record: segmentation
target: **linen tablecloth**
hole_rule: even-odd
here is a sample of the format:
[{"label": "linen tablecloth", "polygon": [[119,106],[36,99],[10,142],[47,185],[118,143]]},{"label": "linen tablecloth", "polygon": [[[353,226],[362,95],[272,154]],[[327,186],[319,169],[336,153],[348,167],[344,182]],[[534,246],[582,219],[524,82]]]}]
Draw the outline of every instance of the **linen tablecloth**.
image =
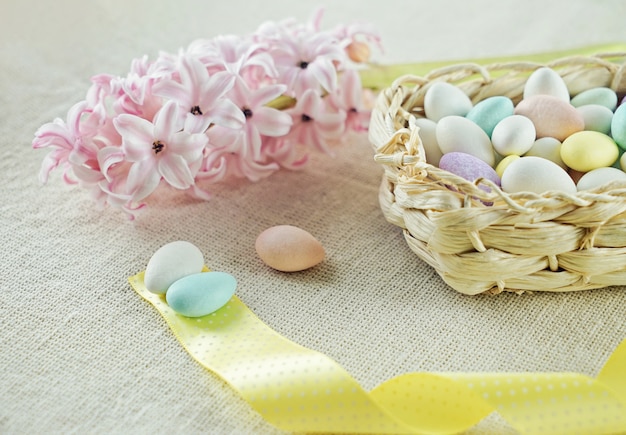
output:
[{"label": "linen tablecloth", "polygon": [[[196,38],[253,32],[264,20],[308,19],[316,4],[287,1],[126,1],[5,1],[0,9],[0,234],[0,433],[282,433],[267,423],[224,383],[189,357],[157,312],[131,289],[126,278],[144,269],[153,252],[168,241],[189,240],[202,250],[210,268],[229,272],[239,279],[238,296],[266,323],[289,339],[330,356],[349,371],[367,390],[398,374],[416,371],[572,371],[595,376],[615,346],[626,338],[626,286],[566,294],[511,294],[471,297],[458,294],[408,249],[400,229],[384,221],[376,196],[383,168],[376,164],[366,134],[351,135],[334,148],[334,158],[314,153],[308,166],[300,171],[281,171],[255,184],[244,180],[211,186],[215,198],[203,203],[166,188],[133,223],[115,209],[98,210],[85,191],[63,183],[59,172],[43,187],[36,176],[45,153],[30,149],[34,132],[41,125],[65,114],[71,105],[83,98],[92,75],[103,72],[125,75],[132,59],[146,54],[154,59],[160,50],[175,52]],[[323,27],[360,20],[372,24],[380,33],[386,51],[374,53],[374,60],[384,64],[508,56],[626,41],[626,4],[621,0],[526,1],[392,0],[386,2],[349,0],[327,4]],[[276,224],[292,224],[312,232],[326,248],[326,261],[312,269],[291,275],[271,270],[255,255],[254,240],[261,231]],[[493,414],[471,433],[514,433],[501,418]]]}]

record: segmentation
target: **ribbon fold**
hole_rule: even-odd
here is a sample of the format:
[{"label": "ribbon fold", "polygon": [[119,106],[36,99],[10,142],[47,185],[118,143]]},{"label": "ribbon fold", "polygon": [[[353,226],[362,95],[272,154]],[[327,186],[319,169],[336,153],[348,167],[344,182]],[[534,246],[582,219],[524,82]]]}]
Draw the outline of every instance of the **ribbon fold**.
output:
[{"label": "ribbon fold", "polygon": [[154,306],[165,319],[176,337],[191,356],[203,366],[224,380],[270,423],[283,430],[298,432],[332,433],[425,434],[452,434],[462,432],[477,424],[495,410],[514,428],[524,434],[612,434],[626,431],[626,340],[619,345],[596,378],[574,373],[409,373],[390,379],[367,393],[338,363],[321,353],[301,346],[280,335],[263,322],[236,296],[216,312],[200,318],[189,318],[179,315],[169,308],[164,298],[147,290],[144,285],[142,272],[128,279],[135,291]]}]

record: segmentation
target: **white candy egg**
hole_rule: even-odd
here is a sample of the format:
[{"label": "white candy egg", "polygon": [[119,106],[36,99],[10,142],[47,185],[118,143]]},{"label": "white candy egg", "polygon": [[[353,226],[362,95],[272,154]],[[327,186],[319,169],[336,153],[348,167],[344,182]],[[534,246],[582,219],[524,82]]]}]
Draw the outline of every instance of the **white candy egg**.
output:
[{"label": "white candy egg", "polygon": [[460,116],[448,116],[443,118],[437,123],[436,132],[436,136],[441,152],[445,154],[452,152],[460,152],[472,155],[478,158],[493,167],[495,163],[495,157],[493,148],[489,137],[482,128],[472,121]]},{"label": "white candy egg", "polygon": [[166,293],[171,284],[179,279],[189,275],[201,272],[204,266],[204,260],[202,252],[196,246],[189,242],[185,241],[176,241],[167,244],[158,249],[152,256],[148,262],[144,276],[144,282],[147,289],[153,293],[162,294]]},{"label": "white candy egg", "polygon": [[529,118],[519,115],[512,115],[501,120],[494,128],[491,138],[493,146],[498,153],[504,156],[513,155],[521,155],[527,152],[532,146],[536,138],[536,131],[533,123]]},{"label": "white candy egg", "polygon": [[610,134],[613,115],[613,112],[605,106],[597,104],[589,104],[587,105],[580,106],[575,109],[582,115],[584,122],[585,128],[583,129],[595,131],[606,134]]},{"label": "white candy egg", "polygon": [[570,96],[569,91],[565,82],[559,74],[552,69],[547,67],[541,67],[533,72],[529,77],[524,87],[523,98],[526,99],[532,96],[539,95],[550,95],[558,98],[566,102],[570,103]]},{"label": "white candy egg", "polygon": [[436,136],[436,127],[437,123],[427,118],[416,118],[414,124],[420,128],[419,135],[426,154],[426,161],[434,166],[438,166],[442,155]]},{"label": "white candy egg", "polygon": [[459,88],[447,82],[436,82],[427,90],[424,99],[424,108],[426,117],[431,120],[436,122],[446,116],[455,115],[464,116],[472,109],[473,105],[469,97]]},{"label": "white candy egg", "polygon": [[561,158],[560,151],[562,143],[558,139],[551,137],[544,137],[535,140],[531,148],[525,154],[525,156],[532,156],[541,157],[552,161],[564,169],[567,169],[567,167]]},{"label": "white candy egg", "polygon": [[598,187],[599,187],[612,181],[626,181],[626,173],[619,169],[612,167],[602,167],[590,171],[584,174],[577,183],[577,188],[579,191],[592,189]]},{"label": "white candy egg", "polygon": [[555,163],[549,160],[533,156],[525,156],[511,162],[505,169],[501,179],[502,190],[509,193],[524,192],[533,192],[539,194],[549,191],[561,191],[572,194],[576,193],[577,189],[575,183],[566,171]]}]

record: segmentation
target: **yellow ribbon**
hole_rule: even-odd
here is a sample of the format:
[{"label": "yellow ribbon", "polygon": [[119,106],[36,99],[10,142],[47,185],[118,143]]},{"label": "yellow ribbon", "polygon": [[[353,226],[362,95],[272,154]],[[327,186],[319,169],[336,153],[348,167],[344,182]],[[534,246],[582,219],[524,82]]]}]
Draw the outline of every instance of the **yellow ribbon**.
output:
[{"label": "yellow ribbon", "polygon": [[410,373],[393,378],[367,392],[338,364],[324,354],[301,346],[280,335],[263,322],[236,296],[218,311],[200,318],[189,318],[179,315],[169,308],[163,296],[151,293],[144,287],[143,272],[129,278],[131,286],[161,313],[184,348],[202,365],[223,379],[271,424],[288,431],[324,433],[441,434],[459,433],[475,425],[495,410],[514,428],[525,434],[608,434],[626,431],[626,339],[614,352],[596,379],[578,373]]}]

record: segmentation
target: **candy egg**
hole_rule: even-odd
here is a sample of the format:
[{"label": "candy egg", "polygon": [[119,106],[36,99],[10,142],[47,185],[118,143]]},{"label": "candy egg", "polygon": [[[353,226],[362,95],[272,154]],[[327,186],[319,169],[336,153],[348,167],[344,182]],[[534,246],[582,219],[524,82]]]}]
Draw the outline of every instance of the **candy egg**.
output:
[{"label": "candy egg", "polygon": [[613,117],[613,112],[603,105],[595,104],[590,104],[577,107],[576,110],[582,115],[585,125],[584,130],[588,130],[595,131],[606,134],[610,134],[612,117]]},{"label": "candy egg", "polygon": [[578,107],[591,104],[596,104],[601,105],[607,108],[611,111],[615,110],[617,106],[617,94],[612,89],[604,87],[597,87],[582,92],[572,98],[571,103],[574,107]]},{"label": "candy egg", "polygon": [[619,169],[611,167],[601,167],[585,173],[580,179],[577,184],[577,188],[579,191],[592,189],[609,183],[613,181],[621,181],[626,182],[626,173]]},{"label": "candy egg", "polygon": [[191,274],[200,272],[204,266],[204,260],[202,252],[192,243],[185,241],[176,241],[167,244],[158,249],[152,256],[147,265],[144,276],[144,283],[147,289],[153,293],[161,294],[166,293],[171,284],[179,279]]},{"label": "candy egg", "polygon": [[494,127],[503,119],[514,114],[514,104],[510,98],[503,96],[493,96],[479,102],[467,113],[466,118],[471,120],[478,125],[491,137]]},{"label": "candy egg", "polygon": [[508,166],[515,160],[519,159],[521,157],[520,156],[512,154],[513,155],[509,155],[500,161],[496,167],[495,170],[498,176],[501,177]]},{"label": "candy egg", "polygon": [[582,116],[571,104],[551,95],[537,95],[523,99],[515,108],[514,113],[520,115],[530,118],[535,126],[537,137],[553,137],[562,141],[573,133],[584,130],[584,120]]},{"label": "candy egg", "polygon": [[494,151],[489,136],[476,124],[470,120],[460,116],[448,116],[443,118],[437,123],[436,132],[437,141],[441,150],[444,155],[451,152],[460,152],[473,155],[493,167],[495,162]]},{"label": "candy egg", "polygon": [[563,141],[560,152],[563,162],[569,167],[578,171],[587,172],[600,167],[611,166],[617,159],[619,155],[618,145],[607,135],[593,131],[582,131],[573,134]]},{"label": "candy egg", "polygon": [[233,297],[237,284],[236,279],[230,274],[222,272],[204,272],[186,276],[174,282],[169,288],[166,294],[166,300],[168,304],[173,310],[182,315],[188,317],[199,317],[207,315],[223,307]]},{"label": "candy egg", "polygon": [[619,168],[623,171],[626,171],[626,153],[623,153],[620,157],[618,163]]},{"label": "candy egg", "polygon": [[620,148],[626,150],[626,104],[622,103],[622,104],[618,106],[614,113],[611,123],[611,135]]},{"label": "candy egg", "polygon": [[545,158],[555,163],[564,169],[568,169],[562,160],[560,155],[561,141],[551,137],[544,137],[542,138],[536,139],[531,148],[525,154],[525,156],[533,156]]},{"label": "candy egg", "polygon": [[584,174],[585,176],[585,172],[578,171],[571,168],[567,168],[566,170],[576,185],[580,179],[581,179]]},{"label": "candy egg", "polygon": [[550,68],[546,67],[541,67],[533,72],[528,78],[524,87],[523,98],[524,99],[537,95],[550,95],[559,99],[562,101],[569,103],[570,99],[569,91],[565,82],[560,75]]},{"label": "candy egg", "polygon": [[553,162],[549,160],[533,156],[525,156],[511,162],[503,173],[501,180],[501,185],[503,190],[508,193],[525,192],[533,192],[539,194],[549,191],[561,191],[572,194],[577,192],[576,185],[565,170]]},{"label": "candy egg", "polygon": [[438,166],[442,153],[438,144],[436,136],[436,123],[430,119],[424,118],[416,118],[414,122],[420,129],[419,134],[426,156],[426,161],[434,166]]},{"label": "candy egg", "polygon": [[469,97],[459,88],[447,82],[435,82],[426,92],[424,99],[424,108],[426,117],[431,120],[437,122],[443,117],[452,115],[465,116],[471,109],[473,105]]},{"label": "candy egg", "polygon": [[309,233],[301,228],[289,225],[280,225],[269,228],[264,231],[257,237],[255,245],[257,253],[263,262],[274,269],[285,272],[291,272],[304,270],[312,267],[320,263],[325,258],[325,251],[320,242]]},{"label": "candy egg", "polygon": [[[459,176],[471,182],[481,178],[487,179],[500,186],[500,178],[492,167],[483,161],[472,155],[460,152],[451,152],[443,156],[440,161],[440,168]],[[490,191],[489,187],[485,186],[480,186],[480,188],[486,191]]]},{"label": "candy egg", "polygon": [[511,155],[521,155],[527,152],[532,146],[536,138],[536,133],[534,125],[530,119],[520,115],[512,115],[500,121],[494,128],[491,138],[493,146],[498,153],[504,156]]}]

